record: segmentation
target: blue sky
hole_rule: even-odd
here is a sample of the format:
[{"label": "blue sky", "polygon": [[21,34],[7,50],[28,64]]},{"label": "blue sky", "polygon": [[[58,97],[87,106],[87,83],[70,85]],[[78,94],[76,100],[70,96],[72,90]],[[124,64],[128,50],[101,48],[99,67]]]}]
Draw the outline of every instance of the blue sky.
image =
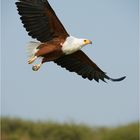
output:
[{"label": "blue sky", "polygon": [[2,0],[2,78],[2,115],[37,120],[54,120],[60,122],[73,121],[77,123],[86,123],[92,125],[104,125],[109,126],[123,124],[138,120],[138,42],[138,0],[81,0],[73,0],[69,1],[63,0],[59,1],[49,0],[56,13],[69,33],[74,36],[78,37],[87,38],[93,41],[93,45],[86,46],[83,50],[103,70],[106,71],[109,76],[116,78],[126,75],[127,77],[124,81],[117,83],[109,82],[106,84],[102,82],[98,83],[91,81],[85,80],[73,73],[71,73],[53,63],[47,63],[37,72],[33,72],[30,65],[27,64],[26,46],[28,42],[33,40],[27,34],[20,21],[15,5],[15,0]]}]

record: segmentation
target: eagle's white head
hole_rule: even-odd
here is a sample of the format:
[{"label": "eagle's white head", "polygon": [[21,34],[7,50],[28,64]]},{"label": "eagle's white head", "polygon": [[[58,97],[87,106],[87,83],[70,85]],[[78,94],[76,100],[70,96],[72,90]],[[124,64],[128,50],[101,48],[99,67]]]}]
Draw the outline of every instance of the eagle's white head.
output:
[{"label": "eagle's white head", "polygon": [[79,50],[86,45],[91,44],[92,44],[92,41],[91,41],[87,39],[79,39],[72,36],[68,36],[70,37],[67,37],[65,41],[62,45],[62,49],[63,53],[67,55],[70,54],[71,54]]}]

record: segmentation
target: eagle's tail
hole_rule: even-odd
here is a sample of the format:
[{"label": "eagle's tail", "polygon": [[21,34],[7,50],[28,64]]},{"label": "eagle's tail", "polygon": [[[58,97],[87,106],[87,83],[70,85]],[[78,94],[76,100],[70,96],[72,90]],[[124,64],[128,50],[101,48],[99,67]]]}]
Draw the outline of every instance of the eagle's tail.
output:
[{"label": "eagle's tail", "polygon": [[37,48],[42,44],[39,42],[29,42],[28,46],[27,47],[27,48],[28,58],[29,56],[28,60],[28,64],[32,64],[37,58],[36,54],[35,56],[36,52],[40,49]]},{"label": "eagle's tail", "polygon": [[39,50],[38,47],[39,46],[42,44],[39,42],[29,42],[28,46],[27,47],[27,53],[29,58],[30,58],[34,57],[35,53]]}]

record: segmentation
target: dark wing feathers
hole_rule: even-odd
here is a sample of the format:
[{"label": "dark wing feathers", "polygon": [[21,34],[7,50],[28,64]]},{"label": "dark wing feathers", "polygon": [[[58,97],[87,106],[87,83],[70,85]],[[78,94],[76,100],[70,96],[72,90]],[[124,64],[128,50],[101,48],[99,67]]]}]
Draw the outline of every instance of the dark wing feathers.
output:
[{"label": "dark wing feathers", "polygon": [[78,51],[74,53],[69,55],[64,56],[54,61],[56,63],[62,67],[65,68],[71,72],[75,72],[79,75],[80,75],[84,78],[88,78],[89,80],[93,80],[93,79],[98,82],[100,81],[98,80],[101,80],[105,82],[106,82],[105,79],[107,79],[113,81],[120,81],[124,79],[126,77],[124,77],[117,79],[113,79],[107,76],[106,73],[101,70],[95,63],[91,61],[85,53],[81,51]]},{"label": "dark wing feathers", "polygon": [[60,37],[59,36],[66,38],[68,36],[69,36],[67,32],[51,7],[47,0],[19,0],[19,2],[16,2],[17,7],[20,15],[21,15],[21,18],[22,22],[28,33],[28,34],[34,38],[35,38],[40,41],[43,42],[49,41],[56,37]]}]

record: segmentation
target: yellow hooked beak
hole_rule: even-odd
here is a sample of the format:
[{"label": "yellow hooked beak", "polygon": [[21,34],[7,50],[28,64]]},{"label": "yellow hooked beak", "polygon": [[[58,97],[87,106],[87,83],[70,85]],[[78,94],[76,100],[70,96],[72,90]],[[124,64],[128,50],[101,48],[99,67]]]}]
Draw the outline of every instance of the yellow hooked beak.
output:
[{"label": "yellow hooked beak", "polygon": [[84,40],[84,44],[87,45],[88,44],[92,44],[92,41],[88,40]]}]

